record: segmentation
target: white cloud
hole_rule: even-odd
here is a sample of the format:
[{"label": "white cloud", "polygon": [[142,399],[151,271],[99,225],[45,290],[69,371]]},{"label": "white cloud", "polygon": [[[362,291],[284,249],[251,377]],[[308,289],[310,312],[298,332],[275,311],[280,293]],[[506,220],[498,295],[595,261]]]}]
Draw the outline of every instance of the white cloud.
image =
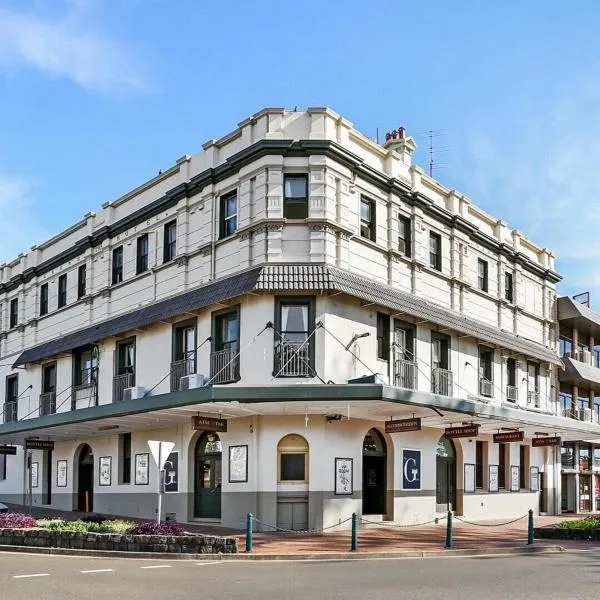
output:
[{"label": "white cloud", "polygon": [[38,16],[34,14],[6,9],[0,9],[0,67],[10,71],[27,66],[35,68],[50,77],[70,79],[84,88],[109,93],[120,93],[133,90],[150,91],[151,87],[144,69],[139,51],[132,46],[113,39],[94,31],[85,9],[88,3],[80,0],[72,3],[61,17]]},{"label": "white cloud", "polygon": [[9,261],[16,257],[16,253],[22,251],[28,251],[30,246],[45,240],[50,237],[38,218],[32,196],[32,186],[24,180],[13,176],[0,174],[0,262]]}]

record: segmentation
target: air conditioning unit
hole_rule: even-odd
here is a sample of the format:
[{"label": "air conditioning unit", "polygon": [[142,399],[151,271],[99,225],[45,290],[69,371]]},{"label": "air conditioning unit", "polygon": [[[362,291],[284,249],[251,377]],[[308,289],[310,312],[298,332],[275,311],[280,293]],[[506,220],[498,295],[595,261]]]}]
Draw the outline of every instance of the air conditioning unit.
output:
[{"label": "air conditioning unit", "polygon": [[145,394],[145,388],[138,386],[127,388],[123,389],[123,400],[125,401],[139,399],[143,398]]},{"label": "air conditioning unit", "polygon": [[191,374],[186,376],[181,377],[180,382],[180,391],[186,391],[192,389],[203,387],[205,384],[205,379],[204,375],[200,374]]}]

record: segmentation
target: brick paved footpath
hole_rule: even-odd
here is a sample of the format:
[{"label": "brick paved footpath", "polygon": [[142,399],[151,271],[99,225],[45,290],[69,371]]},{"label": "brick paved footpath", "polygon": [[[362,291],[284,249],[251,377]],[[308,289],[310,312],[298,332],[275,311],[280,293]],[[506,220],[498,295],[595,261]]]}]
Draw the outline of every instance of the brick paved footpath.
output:
[{"label": "brick paved footpath", "polygon": [[[363,553],[444,550],[447,523],[444,518],[436,524],[413,527],[402,527],[366,525],[360,526],[358,539],[359,551]],[[351,534],[349,530],[333,531],[322,533],[253,533],[253,553],[268,554],[338,553],[350,550]],[[505,520],[475,521],[471,524],[461,522],[459,517],[453,517],[453,549],[478,549],[527,546],[527,518],[504,526]],[[245,551],[245,536],[243,531],[196,523],[185,523],[185,528],[192,532],[238,537],[240,553]],[[600,549],[600,541],[534,540],[537,546],[559,545],[566,549],[589,550]],[[70,512],[34,507],[33,514],[39,517],[52,517],[73,520],[81,518],[82,513]],[[539,527],[574,518],[574,516],[540,516],[534,518],[534,526]],[[26,506],[9,505],[10,509],[27,512]],[[133,521],[138,519],[126,518]]]}]

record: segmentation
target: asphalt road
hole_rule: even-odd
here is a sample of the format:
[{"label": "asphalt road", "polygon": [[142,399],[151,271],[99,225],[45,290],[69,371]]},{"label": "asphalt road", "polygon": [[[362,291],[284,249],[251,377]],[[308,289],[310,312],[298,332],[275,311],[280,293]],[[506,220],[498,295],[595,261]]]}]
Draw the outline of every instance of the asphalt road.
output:
[{"label": "asphalt road", "polygon": [[597,598],[600,584],[600,551],[538,555],[461,558],[303,562],[224,562],[168,561],[121,559],[97,559],[0,553],[0,600],[109,600],[196,600],[203,597],[212,600],[371,600],[446,600],[484,598],[488,600],[585,600]]}]

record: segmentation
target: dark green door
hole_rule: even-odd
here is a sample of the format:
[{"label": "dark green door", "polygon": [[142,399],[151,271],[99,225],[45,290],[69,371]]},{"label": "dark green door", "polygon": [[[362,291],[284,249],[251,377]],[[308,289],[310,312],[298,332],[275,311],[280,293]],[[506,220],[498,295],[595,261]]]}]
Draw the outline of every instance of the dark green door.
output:
[{"label": "dark green door", "polygon": [[449,439],[441,438],[438,442],[436,456],[436,510],[439,512],[444,512],[448,510],[454,510],[456,507],[456,467],[455,450],[453,442]]},{"label": "dark green door", "polygon": [[362,496],[362,514],[386,515],[386,446],[385,441],[379,432],[372,428],[365,437],[363,443]]},{"label": "dark green door", "polygon": [[221,502],[222,466],[221,443],[216,433],[204,433],[200,438],[196,446],[195,461],[195,491],[194,516],[198,518],[208,518],[221,519]]}]

